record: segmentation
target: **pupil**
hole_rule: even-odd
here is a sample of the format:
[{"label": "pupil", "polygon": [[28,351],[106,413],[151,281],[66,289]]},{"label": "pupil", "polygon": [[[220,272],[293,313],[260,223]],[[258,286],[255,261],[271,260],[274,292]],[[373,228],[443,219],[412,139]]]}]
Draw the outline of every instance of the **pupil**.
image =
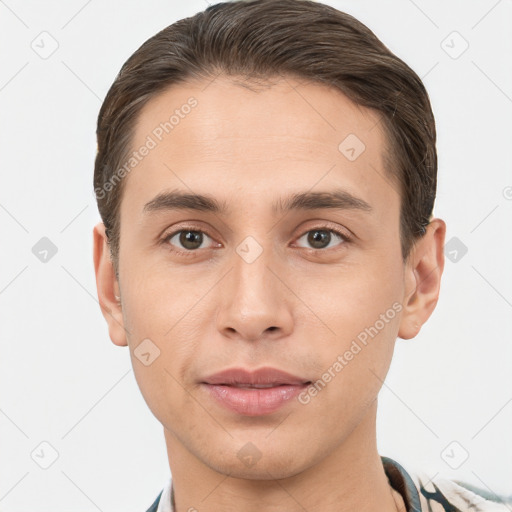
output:
[{"label": "pupil", "polygon": [[185,248],[190,249],[196,249],[201,246],[202,240],[202,233],[194,231],[185,231],[180,234],[180,242]]},{"label": "pupil", "polygon": [[315,248],[321,248],[326,246],[329,244],[331,236],[329,232],[325,231],[321,231],[317,230],[318,231],[312,231],[308,236],[308,242]]}]

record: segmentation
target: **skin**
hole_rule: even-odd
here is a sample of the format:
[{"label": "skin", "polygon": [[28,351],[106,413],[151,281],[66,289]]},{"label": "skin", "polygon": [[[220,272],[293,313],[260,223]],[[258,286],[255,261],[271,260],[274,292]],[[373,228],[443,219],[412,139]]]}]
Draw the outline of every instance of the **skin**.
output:
[{"label": "skin", "polygon": [[[376,446],[377,396],[390,365],[396,338],[414,338],[436,307],[444,263],[443,250],[446,225],[434,217],[404,265],[400,249],[399,226],[400,195],[382,164],[386,140],[376,113],[353,104],[340,92],[322,85],[283,78],[255,93],[221,76],[212,82],[193,82],[172,86],[145,105],[136,126],[132,147],[139,148],[156,126],[194,95],[199,104],[126,176],[120,214],[119,282],[115,276],[102,223],[94,227],[94,258],[99,301],[114,344],[129,347],[136,380],[151,411],[163,425],[178,512],[194,508],[203,511],[385,511],[404,510],[402,498],[389,487]],[[307,405],[293,400],[275,413],[257,417],[242,416],[225,409],[212,400],[199,383],[207,376],[230,367],[275,367],[314,382],[345,352],[357,336],[395,304],[401,304],[401,310]],[[296,192],[327,192],[339,187],[370,204],[371,211],[329,208],[274,213],[272,202]],[[229,206],[225,213],[172,210],[144,212],[144,205],[162,192],[174,190],[210,195]],[[337,148],[350,132],[364,142],[366,149],[354,162],[347,159]],[[134,349],[147,337],[160,349],[160,355],[147,367],[134,356]],[[186,228],[206,233],[199,249],[164,236]],[[248,235],[254,238],[263,250],[260,256],[249,264],[235,250]],[[353,235],[350,242],[332,235],[323,248],[313,247],[309,233],[333,229]],[[261,456],[250,468],[236,455],[250,441]]]}]

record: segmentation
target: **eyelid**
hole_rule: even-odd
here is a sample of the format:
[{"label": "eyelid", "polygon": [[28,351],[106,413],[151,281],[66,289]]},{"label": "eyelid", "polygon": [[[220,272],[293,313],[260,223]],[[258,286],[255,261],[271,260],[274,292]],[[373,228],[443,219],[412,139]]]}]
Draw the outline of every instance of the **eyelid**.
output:
[{"label": "eyelid", "polygon": [[299,238],[308,233],[315,230],[329,231],[333,232],[337,234],[348,242],[352,240],[355,236],[350,230],[339,225],[328,221],[322,220],[312,221],[317,223],[310,226],[309,225],[305,228],[301,228],[301,232],[295,239]]}]

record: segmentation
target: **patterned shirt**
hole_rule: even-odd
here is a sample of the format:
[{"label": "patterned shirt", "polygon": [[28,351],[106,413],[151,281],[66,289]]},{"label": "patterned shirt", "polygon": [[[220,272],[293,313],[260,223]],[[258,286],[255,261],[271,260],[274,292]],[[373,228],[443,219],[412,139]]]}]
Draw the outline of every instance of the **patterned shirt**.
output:
[{"label": "patterned shirt", "polygon": [[[431,479],[422,474],[410,474],[397,462],[387,457],[381,457],[386,475],[392,488],[400,493],[405,503],[407,512],[510,512],[512,502],[501,496],[496,496],[479,489],[471,490],[469,485],[440,477]],[[168,483],[147,512],[175,512],[174,490],[171,477]]]}]

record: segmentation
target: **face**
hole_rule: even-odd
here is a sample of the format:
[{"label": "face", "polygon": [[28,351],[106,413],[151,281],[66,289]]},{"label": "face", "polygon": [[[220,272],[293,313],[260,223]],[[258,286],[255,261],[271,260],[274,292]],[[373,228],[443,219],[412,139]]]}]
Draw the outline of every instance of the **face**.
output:
[{"label": "face", "polygon": [[[166,440],[209,468],[235,476],[257,479],[295,475],[336,451],[356,431],[374,417],[377,394],[387,373],[409,290],[400,248],[399,223],[400,198],[383,165],[385,139],[377,114],[353,104],[338,91],[322,85],[284,80],[255,92],[220,77],[214,81],[183,84],[166,90],[145,106],[137,123],[132,146],[135,151],[145,145],[150,148],[125,178],[120,214],[119,291],[122,299],[122,330],[111,336],[117,344],[128,343],[136,378],[150,409],[165,428]],[[238,367],[251,371],[265,367],[296,375],[303,387],[285,386],[279,391],[236,390],[205,384],[214,373]],[[246,464],[244,452],[260,460],[253,466]],[[205,197],[188,200],[183,194]]]}]

